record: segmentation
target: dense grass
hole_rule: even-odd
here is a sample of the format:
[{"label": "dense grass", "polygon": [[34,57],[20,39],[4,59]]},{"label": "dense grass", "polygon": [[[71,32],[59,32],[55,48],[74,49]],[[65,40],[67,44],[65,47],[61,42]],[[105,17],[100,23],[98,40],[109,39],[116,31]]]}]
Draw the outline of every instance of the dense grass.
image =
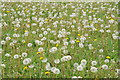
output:
[{"label": "dense grass", "polygon": [[[8,14],[7,15],[2,17],[3,21],[2,20],[3,25],[2,30],[2,40],[6,41],[5,45],[2,45],[3,51],[2,60],[5,65],[2,69],[3,74],[3,78],[18,78],[16,77],[25,78],[32,78],[30,77],[39,78],[71,78],[74,76],[80,76],[83,78],[114,78],[118,77],[117,72],[118,66],[117,68],[118,54],[118,40],[113,37],[118,35],[117,30],[118,32],[117,19],[117,4],[112,2],[106,3],[76,3],[78,2],[71,3],[65,2],[67,3],[16,3],[18,2],[12,3],[13,2],[9,3],[1,3],[5,6],[2,7],[2,15]],[[82,71],[79,71],[74,68],[74,63],[76,63],[80,64],[82,59],[84,59],[88,62]],[[59,74],[55,74],[51,71],[46,70],[45,66],[47,62],[49,62],[52,68],[53,67],[59,68],[60,72]],[[56,59],[60,59],[64,56],[67,56],[65,55],[69,55],[73,58],[71,60],[64,62],[59,61],[61,62],[59,64],[55,64],[54,61]],[[93,66],[99,70],[95,73],[90,71],[92,61],[96,61],[97,65]],[[67,31],[65,32],[70,32],[70,34],[63,34],[61,35],[65,35],[65,37],[59,38],[57,37],[59,33],[63,28]],[[14,59],[14,54],[22,55],[23,52],[27,52],[28,56],[24,58],[22,56],[16,59]],[[64,50],[68,50],[68,53],[64,54],[62,49],[60,48],[65,47],[64,42],[65,38],[67,43],[68,42],[67,48]],[[32,61],[27,65],[23,65],[23,60],[26,58],[31,58]],[[23,19],[17,24],[20,24],[20,27],[16,27],[15,24],[20,21],[19,20],[12,24],[12,22],[16,19],[21,19],[19,18]],[[54,53],[50,53],[49,50],[53,47],[57,47],[57,51]],[[40,47],[44,48],[44,51],[40,54],[36,54],[38,51],[39,46]],[[36,19],[43,18],[43,21],[38,21],[32,20],[32,16],[38,18]],[[35,39],[43,42],[44,44],[43,45],[39,45],[35,43]],[[49,61],[43,63],[40,57],[47,58],[48,60]],[[61,42],[57,44],[51,43],[50,44],[50,40],[53,40],[54,42],[58,40]],[[41,37],[39,37],[39,34],[43,34],[44,31],[48,32],[48,34]],[[91,26],[89,25],[93,24],[94,28],[85,28],[86,25]],[[101,67],[105,64],[108,65],[108,69],[104,69]],[[71,13],[75,13],[78,14],[74,17],[70,17]],[[10,46],[10,43],[14,41],[15,40],[18,42],[14,43],[14,46]],[[56,27],[52,24],[56,21],[58,21],[57,27]],[[93,49],[89,49],[88,45],[92,43]],[[29,32],[28,36],[23,37],[23,36],[25,32]],[[83,48],[79,47],[79,43],[82,43],[83,43],[84,47]],[[27,47],[28,43],[33,43],[32,47]],[[20,34],[20,37],[13,37],[14,34]],[[8,53],[12,56],[6,58],[5,54]],[[39,22],[43,22],[43,26],[39,27]],[[87,39],[82,42],[81,41],[80,39],[82,38],[84,37]],[[71,44],[70,41],[74,39],[75,43],[76,44]],[[34,68],[29,68],[28,66],[32,64],[33,66],[34,64]],[[51,33],[51,32],[46,30],[49,29],[48,28],[55,32]],[[7,41],[5,39],[9,36],[11,39]],[[41,10],[44,15],[40,15],[39,13]],[[86,12],[86,16],[83,16],[83,12],[82,11]],[[115,22],[111,23],[110,24],[109,20],[113,20]],[[89,21],[89,15],[93,18]],[[33,26],[32,23],[36,23],[38,25]],[[32,31],[36,31],[36,33],[32,35]],[[43,37],[47,37],[46,38],[46,40],[42,40]],[[98,51],[103,48],[103,52]],[[106,59],[110,61],[108,62],[104,62]],[[50,72],[46,76],[45,72]],[[105,7],[105,9],[101,9],[101,7]],[[27,25],[31,25],[28,29]],[[70,26],[74,25],[75,27],[73,28]],[[100,32],[103,28],[104,32]],[[45,30],[40,30],[44,27]],[[105,31],[110,30],[111,32],[107,32]],[[26,22],[25,19],[29,19],[30,21],[26,20]],[[18,7],[19,4],[22,7]],[[99,21],[96,24],[95,21]],[[26,40],[23,43],[22,40]],[[51,17],[48,15],[52,15],[53,16]],[[7,25],[3,24],[6,22]],[[106,26],[111,26],[107,28],[106,27]],[[35,12],[37,13],[33,14],[31,14]],[[57,16],[53,17],[55,14]],[[83,20],[88,20],[86,22]],[[85,22],[86,23],[84,25],[83,22]],[[71,46],[73,47],[75,48],[71,48]],[[37,31],[35,30],[40,29]],[[103,27],[100,26],[103,25]],[[115,34],[114,36],[112,35]]]}]

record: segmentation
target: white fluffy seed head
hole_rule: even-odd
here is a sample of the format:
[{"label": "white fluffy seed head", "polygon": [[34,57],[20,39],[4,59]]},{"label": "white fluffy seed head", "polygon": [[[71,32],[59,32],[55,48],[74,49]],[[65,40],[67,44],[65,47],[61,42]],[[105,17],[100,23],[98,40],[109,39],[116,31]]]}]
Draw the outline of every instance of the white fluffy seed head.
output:
[{"label": "white fluffy seed head", "polygon": [[92,67],[91,66],[90,71],[95,73],[96,72],[99,70],[95,67]]},{"label": "white fluffy seed head", "polygon": [[7,53],[5,55],[6,57],[10,57],[11,55]]},{"label": "white fluffy seed head", "polygon": [[82,71],[83,69],[83,67],[82,66],[78,66],[77,69],[78,71]]},{"label": "white fluffy seed head", "polygon": [[34,68],[34,67],[33,63],[32,65],[29,65],[29,68]]},{"label": "white fluffy seed head", "polygon": [[60,74],[60,70],[56,68],[53,70],[54,75],[55,74]]},{"label": "white fluffy seed head", "polygon": [[14,59],[20,58],[19,57],[19,55],[17,53],[15,56],[14,54]]},{"label": "white fluffy seed head", "polygon": [[11,38],[10,37],[6,37],[6,41],[10,40]]},{"label": "white fluffy seed head", "polygon": [[99,52],[102,53],[103,51],[103,49],[100,49]]},{"label": "white fluffy seed head", "polygon": [[104,61],[105,63],[109,63],[109,59],[105,59]]},{"label": "white fluffy seed head", "polygon": [[108,69],[108,65],[104,64],[103,66],[102,64],[102,69]]},{"label": "white fluffy seed head", "polygon": [[60,60],[59,59],[55,59],[54,62],[55,64],[59,64],[60,62]]},{"label": "white fluffy seed head", "polygon": [[28,47],[32,47],[32,43],[28,43]]},{"label": "white fluffy seed head", "polygon": [[23,64],[25,65],[29,64],[32,60],[29,58],[27,58],[23,60]]},{"label": "white fluffy seed head", "polygon": [[43,62],[47,62],[47,60],[49,59],[45,58],[41,61]]},{"label": "white fluffy seed head", "polygon": [[53,47],[48,51],[51,53],[55,53],[57,51],[57,47]]},{"label": "white fluffy seed head", "polygon": [[79,43],[79,47],[82,48],[84,47],[83,43]]},{"label": "white fluffy seed head", "polygon": [[79,64],[78,63],[74,63],[74,66],[75,68],[79,66]]},{"label": "white fluffy seed head", "polygon": [[3,45],[5,45],[6,41],[2,40],[1,43]]},{"label": "white fluffy seed head", "polygon": [[94,65],[92,66],[97,65],[97,61],[92,61],[91,64]]},{"label": "white fluffy seed head", "polygon": [[39,49],[38,47],[38,52],[43,52],[44,50],[41,46]]},{"label": "white fluffy seed head", "polygon": [[87,64],[87,62],[84,58],[82,61],[81,59],[81,64]]},{"label": "white fluffy seed head", "polygon": [[23,52],[22,55],[22,57],[27,57],[27,53],[25,52]]}]

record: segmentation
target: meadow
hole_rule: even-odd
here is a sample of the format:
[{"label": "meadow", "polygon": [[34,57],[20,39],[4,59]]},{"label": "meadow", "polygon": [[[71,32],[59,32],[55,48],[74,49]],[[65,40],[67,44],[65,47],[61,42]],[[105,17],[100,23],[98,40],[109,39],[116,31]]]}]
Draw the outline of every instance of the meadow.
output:
[{"label": "meadow", "polygon": [[120,39],[118,30],[117,13],[117,7],[118,3],[112,2],[40,2],[31,2],[33,3],[25,2],[2,2],[1,8],[2,16],[1,23],[2,21],[2,38],[1,42],[2,48],[2,77],[5,78],[117,78],[119,69],[118,66],[118,39]]}]

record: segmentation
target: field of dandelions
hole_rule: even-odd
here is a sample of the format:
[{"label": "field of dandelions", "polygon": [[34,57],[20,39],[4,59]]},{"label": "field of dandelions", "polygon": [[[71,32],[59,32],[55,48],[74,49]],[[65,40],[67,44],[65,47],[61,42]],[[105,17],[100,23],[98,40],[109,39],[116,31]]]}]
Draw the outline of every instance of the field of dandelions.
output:
[{"label": "field of dandelions", "polygon": [[5,78],[117,78],[119,69],[118,66],[118,47],[119,31],[118,33],[117,11],[118,3],[112,2],[78,2],[55,2],[57,3],[51,2],[31,2],[33,3],[25,2],[9,2],[3,2],[1,6],[2,18],[1,20],[2,24],[2,38],[1,42],[2,48],[2,65],[1,63],[2,71],[2,77]]}]

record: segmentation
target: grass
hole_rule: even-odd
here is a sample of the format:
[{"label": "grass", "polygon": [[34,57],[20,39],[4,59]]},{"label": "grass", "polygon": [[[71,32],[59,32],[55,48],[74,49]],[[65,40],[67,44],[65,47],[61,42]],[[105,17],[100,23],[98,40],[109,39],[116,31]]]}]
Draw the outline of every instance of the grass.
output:
[{"label": "grass", "polygon": [[[116,25],[117,19],[117,4],[113,3],[114,2],[104,3],[81,3],[73,2],[75,3],[70,3],[66,2],[62,3],[61,2],[57,3],[25,3],[13,2],[15,3],[9,2],[11,3],[4,2],[4,7],[2,7],[2,15],[6,14],[8,15],[2,17],[3,21],[3,24],[5,21],[7,25],[3,25],[2,30],[2,40],[5,40],[7,36],[6,34],[9,34],[10,40],[6,41],[6,45],[2,45],[3,50],[2,61],[5,66],[7,66],[2,68],[3,75],[1,76],[4,78],[58,78],[71,78],[74,76],[80,76],[83,78],[116,78],[118,77],[116,69],[118,69],[117,65],[118,59],[118,40],[113,38],[112,34],[114,34],[117,32],[118,28],[117,23]],[[24,57],[21,57],[17,59],[13,59],[15,54],[22,55],[23,52],[29,53],[28,54],[27,58],[31,58],[32,62],[31,63],[27,65],[23,64]],[[84,58],[87,62],[86,66],[82,71],[78,71],[73,67],[74,63],[79,63],[79,65]],[[49,62],[51,66],[60,69],[60,74],[55,74],[52,72],[45,69],[46,63]],[[65,55],[69,55],[73,58],[71,60],[64,62],[60,62],[59,64],[55,64],[54,61],[56,59],[60,59],[64,56],[67,56]],[[43,34],[44,31],[41,30],[41,28],[45,28],[45,32],[49,27],[52,31],[56,31],[53,35],[49,30],[47,35],[44,35],[47,39],[42,41],[39,35],[39,34]],[[49,52],[50,48],[57,46],[55,45],[57,44],[53,44],[48,40],[52,40],[56,41],[59,40],[60,42],[57,47],[58,50],[54,53]],[[94,67],[98,67],[98,72],[94,73],[90,71],[92,61],[96,61],[99,63]],[[66,37],[58,38],[57,36],[62,29],[65,29],[66,31],[72,33],[64,36]],[[68,43],[66,50],[68,50],[68,54],[64,54],[62,49],[64,42],[63,40],[67,38]],[[39,22],[32,20],[32,17],[43,18],[43,24],[40,28],[39,26]],[[16,28],[14,23],[13,25],[12,22],[19,18],[23,19],[20,22],[20,27]],[[83,48],[79,47],[79,43],[82,43],[79,39],[83,36],[87,38],[86,39],[83,44],[84,46]],[[86,28],[83,26],[89,25],[93,24],[96,29],[97,30],[93,31],[92,28]],[[44,52],[41,54],[36,54],[38,51],[39,46],[44,48]],[[45,44],[41,45],[35,44],[35,40],[37,40],[41,41]],[[49,59],[48,60],[48,61],[44,63],[39,58],[41,57]],[[109,66],[110,67],[106,70],[102,69],[102,65],[104,65],[105,64]],[[89,16],[93,16],[96,15],[96,20],[89,20]],[[104,61],[106,58],[106,56],[110,56],[109,60],[110,62],[106,63]],[[73,13],[78,13],[78,15],[72,18],[69,16]],[[25,37],[21,36],[24,35],[26,29],[29,33],[29,35]],[[17,40],[17,43],[14,43],[14,46],[10,46],[10,43],[14,41],[12,40]],[[71,39],[76,40],[75,44],[70,44],[70,40],[73,40]],[[57,27],[54,27],[53,22],[58,21]],[[33,46],[28,48],[27,44],[32,42]],[[15,33],[20,35],[20,37],[12,37]],[[93,44],[93,49],[89,49],[88,45]],[[109,23],[110,18],[111,20],[112,18],[115,22],[114,23]],[[6,57],[5,54],[8,53],[12,56],[10,57]],[[54,12],[51,14],[52,16],[57,15],[54,18],[49,16],[52,11]],[[81,22],[84,20],[88,20],[85,24],[85,25]],[[34,65],[34,68],[29,68],[30,64]],[[44,15],[40,15],[39,12],[42,10]],[[85,13],[86,11],[86,16],[84,16],[82,11],[83,9]],[[102,34],[100,31],[98,31],[102,29],[105,31]],[[105,50],[101,53],[99,52],[100,48],[101,49]],[[110,9],[115,8],[115,10],[108,11],[109,7]],[[32,22],[37,24],[36,26],[32,26]],[[107,34],[106,30],[110,30],[112,32],[108,33]],[[75,26],[75,28],[71,28],[71,24]],[[32,31],[36,31],[36,34],[32,34]],[[105,7],[105,9],[100,9],[101,6]],[[46,75],[45,72],[50,72],[50,74]],[[29,21],[25,21],[25,19],[30,19],[30,23]],[[105,25],[101,28],[100,26],[101,24]],[[30,28],[26,28],[28,27],[25,25],[30,25]],[[109,25],[111,26],[108,28],[104,28]],[[18,7],[17,5],[21,5],[23,7]],[[104,21],[99,21],[98,20],[99,18]],[[36,9],[31,7],[35,6],[37,8]],[[115,17],[111,17],[111,15],[115,15]],[[19,14],[23,12],[21,11],[24,11],[22,15]],[[25,43],[22,42],[22,40],[25,40]],[[74,46],[74,49],[71,48],[71,46]],[[23,68],[28,67],[28,70]],[[32,15],[33,12],[37,12],[36,13]],[[98,21],[98,22],[99,23],[95,23],[95,21]],[[80,7],[81,4],[84,7]],[[93,11],[90,14],[89,11]],[[62,15],[66,13],[68,15]],[[98,8],[99,9],[92,9],[94,8]],[[57,17],[61,16],[62,17],[58,18]],[[81,42],[76,42],[78,40]],[[93,8],[90,8],[91,5]],[[114,61],[115,61],[115,63],[111,62]],[[74,7],[76,8],[72,8],[72,6]],[[10,17],[14,17],[13,19]],[[77,28],[81,28],[80,30]],[[39,31],[35,30],[39,29]],[[88,34],[88,36],[84,35]],[[85,7],[90,6],[87,8]],[[16,13],[19,12],[20,10],[20,13]],[[13,30],[18,29],[15,31]],[[80,36],[77,35],[80,34]],[[109,5],[104,5],[107,4]],[[36,10],[31,10],[34,9]]]}]

